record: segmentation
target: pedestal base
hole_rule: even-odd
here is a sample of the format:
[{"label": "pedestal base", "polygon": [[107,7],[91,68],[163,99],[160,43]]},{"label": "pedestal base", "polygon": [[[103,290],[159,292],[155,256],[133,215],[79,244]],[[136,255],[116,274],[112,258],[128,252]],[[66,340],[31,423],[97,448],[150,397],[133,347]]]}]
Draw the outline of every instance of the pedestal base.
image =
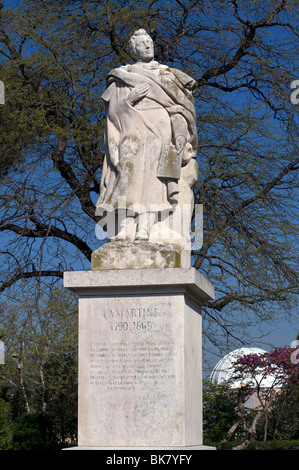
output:
[{"label": "pedestal base", "polygon": [[181,268],[185,268],[190,266],[190,251],[187,251],[177,245],[171,244],[156,243],[148,241],[118,241],[116,242],[110,242],[103,245],[92,253],[91,266],[91,270],[120,270],[143,269]]},{"label": "pedestal base", "polygon": [[78,450],[108,450],[116,449],[135,450],[170,449],[175,450],[202,449],[202,406],[201,357],[201,305],[214,296],[213,286],[194,269],[167,269],[73,272],[65,273],[65,287],[76,291],[79,298],[79,367]]}]

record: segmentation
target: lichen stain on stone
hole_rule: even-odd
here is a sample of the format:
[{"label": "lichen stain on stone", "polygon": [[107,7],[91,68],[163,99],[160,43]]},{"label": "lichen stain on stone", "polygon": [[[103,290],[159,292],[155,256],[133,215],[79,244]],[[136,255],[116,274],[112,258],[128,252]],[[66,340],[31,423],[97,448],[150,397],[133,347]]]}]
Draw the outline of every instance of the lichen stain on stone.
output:
[{"label": "lichen stain on stone", "polygon": [[134,165],[134,161],[141,148],[141,142],[136,136],[132,135],[127,135],[122,141],[120,145],[120,156],[121,160],[120,161],[121,167],[124,172],[129,173],[133,171]]},{"label": "lichen stain on stone", "polygon": [[[92,253],[92,270],[111,269],[111,270],[124,269],[132,269],[149,268],[153,269],[158,268],[175,267],[180,268],[182,262],[180,249],[173,245],[166,245],[149,242],[133,242],[120,241],[116,242],[111,242]],[[141,258],[144,262],[140,262]]]}]

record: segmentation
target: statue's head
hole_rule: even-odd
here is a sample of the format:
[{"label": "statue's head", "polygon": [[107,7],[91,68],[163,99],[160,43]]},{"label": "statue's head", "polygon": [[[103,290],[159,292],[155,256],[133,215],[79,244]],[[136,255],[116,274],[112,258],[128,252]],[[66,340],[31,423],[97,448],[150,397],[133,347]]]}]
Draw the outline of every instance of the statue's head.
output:
[{"label": "statue's head", "polygon": [[148,34],[144,29],[140,29],[135,31],[131,37],[129,41],[128,48],[129,54],[136,60],[140,60],[144,62],[148,62],[154,59],[154,46],[152,38]]}]

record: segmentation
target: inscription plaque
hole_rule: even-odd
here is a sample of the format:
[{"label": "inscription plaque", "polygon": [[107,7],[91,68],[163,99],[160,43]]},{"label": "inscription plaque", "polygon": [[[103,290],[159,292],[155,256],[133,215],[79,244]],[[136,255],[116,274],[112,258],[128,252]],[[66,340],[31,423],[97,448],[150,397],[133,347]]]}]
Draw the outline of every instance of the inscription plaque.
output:
[{"label": "inscription plaque", "polygon": [[[178,354],[178,348],[183,347],[183,337],[179,317],[175,312],[181,300],[176,295],[167,297],[146,296],[139,300],[132,297],[99,298],[96,305],[89,299],[82,299],[84,310],[83,324],[80,328],[79,351],[79,379],[84,385],[85,392],[79,396],[79,419],[87,421],[84,427],[84,438],[88,432],[88,442],[94,438],[99,443],[98,429],[103,426],[106,430],[102,445],[106,445],[112,436],[107,435],[107,421],[116,423],[111,431],[114,441],[123,445],[125,437],[144,444],[144,428],[148,437],[157,432],[156,423],[174,421],[173,434],[181,433],[183,424],[183,408],[178,412],[177,404],[182,402],[183,390],[182,358]],[[85,401],[86,392],[92,398]],[[113,421],[110,416],[115,414]]]},{"label": "inscription plaque", "polygon": [[95,341],[90,344],[90,384],[106,387],[108,391],[118,389],[135,391],[136,387],[147,387],[150,381],[156,384],[158,378],[163,379],[163,378],[174,379],[174,374],[170,374],[170,366],[171,358],[177,354],[174,351],[173,345],[166,341],[154,342],[147,341],[143,342],[100,343]]}]

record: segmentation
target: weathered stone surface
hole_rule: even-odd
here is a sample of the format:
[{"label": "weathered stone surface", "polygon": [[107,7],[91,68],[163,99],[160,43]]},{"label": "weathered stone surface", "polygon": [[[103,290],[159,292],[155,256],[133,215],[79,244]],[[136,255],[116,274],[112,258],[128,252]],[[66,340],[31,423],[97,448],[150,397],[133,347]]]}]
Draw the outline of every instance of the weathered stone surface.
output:
[{"label": "weathered stone surface", "polygon": [[65,273],[65,287],[75,290],[79,297],[79,382],[78,435],[79,449],[92,448],[104,449],[115,448],[137,449],[148,448],[174,449],[193,448],[202,449],[201,346],[201,305],[206,299],[213,298],[213,286],[194,269],[172,269],[150,270],[93,271],[78,273]]},{"label": "weathered stone surface", "polygon": [[[169,67],[154,60],[154,42],[144,29],[140,29],[132,35],[129,42],[131,56],[135,59],[135,63],[121,66],[110,71],[107,78],[107,88],[102,96],[106,110],[105,155],[102,173],[100,196],[97,204],[96,213],[100,219],[99,224],[107,228],[107,214],[115,214],[118,222],[114,226],[114,233],[108,234],[109,238],[115,237],[119,240],[150,240],[159,220],[163,219],[165,225],[172,225],[172,215],[177,206],[189,205],[184,218],[188,218],[188,228],[191,220],[193,203],[192,187],[197,179],[198,170],[196,160],[197,138],[196,114],[193,97],[197,82],[182,71]],[[175,224],[173,230],[188,243],[190,238],[182,224]],[[155,233],[156,240],[168,242],[161,231],[161,240]]]},{"label": "weathered stone surface", "polygon": [[214,288],[213,284],[194,268],[183,269],[169,268],[167,269],[154,269],[126,270],[112,271],[114,270],[92,271],[80,271],[64,272],[64,287],[71,290],[79,292],[82,288],[91,295],[99,289],[102,294],[106,293],[110,294],[114,293],[116,287],[118,292],[123,293],[130,292],[135,294],[144,293],[159,293],[161,289],[170,295],[177,292],[186,292],[200,303],[204,301],[214,299]]},{"label": "weathered stone surface", "polygon": [[92,253],[91,270],[100,270],[142,269],[149,268],[153,269],[168,268],[182,268],[190,266],[190,252],[186,251],[176,245],[139,241],[130,242],[128,241],[120,241],[107,243]]}]

